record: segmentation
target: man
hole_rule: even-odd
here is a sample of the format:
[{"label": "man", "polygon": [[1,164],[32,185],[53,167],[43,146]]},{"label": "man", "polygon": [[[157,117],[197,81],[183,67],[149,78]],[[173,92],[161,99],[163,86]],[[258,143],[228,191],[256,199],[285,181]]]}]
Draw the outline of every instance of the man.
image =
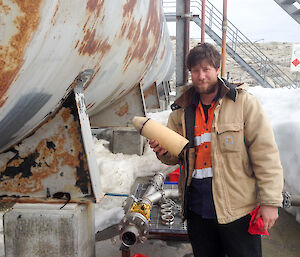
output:
[{"label": "man", "polygon": [[179,189],[181,193],[183,205],[182,209],[183,219],[187,219],[188,233],[195,257],[219,257],[223,256],[234,257],[255,257],[262,256],[260,235],[251,235],[248,231],[251,210],[260,205],[256,218],[261,217],[264,224],[264,229],[270,229],[278,217],[278,207],[282,205],[283,174],[278,151],[274,138],[273,132],[264,112],[255,97],[246,92],[243,86],[238,87],[231,85],[223,79],[218,78],[221,57],[218,51],[208,43],[199,44],[190,51],[187,60],[187,66],[191,73],[192,85],[175,102],[172,107],[173,111],[169,116],[168,127],[187,138],[190,142],[185,149],[182,157],[173,156],[152,139],[149,144],[162,162],[169,164],[182,163],[183,167],[179,180]]}]

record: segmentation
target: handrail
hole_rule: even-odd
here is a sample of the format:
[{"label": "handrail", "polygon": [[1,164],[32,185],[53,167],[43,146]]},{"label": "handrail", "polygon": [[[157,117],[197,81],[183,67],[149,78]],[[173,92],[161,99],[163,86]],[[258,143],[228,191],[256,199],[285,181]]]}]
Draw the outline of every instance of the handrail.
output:
[{"label": "handrail", "polygon": [[[296,83],[288,76],[275,64],[247,37],[234,25],[229,21],[227,21],[227,46],[230,46],[233,51],[237,54],[238,52],[242,54],[251,60],[251,65],[248,60],[248,65],[255,69],[258,74],[266,81],[267,78],[272,79],[276,86],[283,87],[289,87],[297,88]],[[206,25],[214,31],[217,35],[221,37],[222,29],[222,24],[223,16],[221,12],[212,4],[207,0],[206,0],[205,17]],[[202,1],[196,0],[191,0],[191,12],[192,16],[201,18]],[[176,8],[176,0],[164,0],[163,3],[164,9],[171,9]]]}]

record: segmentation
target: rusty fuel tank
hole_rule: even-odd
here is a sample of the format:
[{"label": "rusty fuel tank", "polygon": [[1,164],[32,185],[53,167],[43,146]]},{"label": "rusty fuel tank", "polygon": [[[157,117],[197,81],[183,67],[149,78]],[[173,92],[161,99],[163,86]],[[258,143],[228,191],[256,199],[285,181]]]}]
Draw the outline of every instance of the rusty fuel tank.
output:
[{"label": "rusty fuel tank", "polygon": [[[73,87],[72,81],[84,70],[93,70],[93,75],[91,79],[84,87],[86,105],[89,115],[94,115],[125,95],[135,86],[142,81],[145,88],[156,80],[160,80],[172,70],[172,52],[170,48],[170,42],[164,22],[161,0],[110,0],[30,0],[26,1],[16,0],[1,0],[0,5],[0,152],[2,152],[28,135],[46,119],[60,104]],[[160,70],[167,74],[156,73]]]}]

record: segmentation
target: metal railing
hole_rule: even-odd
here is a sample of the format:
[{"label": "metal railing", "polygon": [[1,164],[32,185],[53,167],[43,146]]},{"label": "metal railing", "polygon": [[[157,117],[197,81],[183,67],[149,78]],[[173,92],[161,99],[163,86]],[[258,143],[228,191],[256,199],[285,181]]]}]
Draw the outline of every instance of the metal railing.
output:
[{"label": "metal railing", "polygon": [[[249,73],[252,76],[265,87],[272,87],[270,80],[274,83],[276,87],[282,87],[295,88],[297,87],[296,83],[275,64],[253,43],[235,26],[228,20],[227,23],[227,36],[226,34],[227,47],[229,54],[236,60],[242,60],[242,62],[237,62],[245,68]],[[206,28],[214,31],[213,36],[218,38],[211,38],[220,45],[220,40],[222,36],[222,25],[223,15],[218,9],[207,0],[206,0],[205,17]],[[200,25],[201,18],[202,2],[201,0],[191,0],[191,20],[194,20],[196,24]],[[163,5],[166,15],[176,15],[176,0],[164,0]]]}]

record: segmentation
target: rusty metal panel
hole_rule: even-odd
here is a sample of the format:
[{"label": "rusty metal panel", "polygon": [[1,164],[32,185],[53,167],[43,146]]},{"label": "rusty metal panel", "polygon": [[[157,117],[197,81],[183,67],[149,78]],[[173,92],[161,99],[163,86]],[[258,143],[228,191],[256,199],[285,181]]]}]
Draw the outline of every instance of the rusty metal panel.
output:
[{"label": "rusty metal panel", "polygon": [[162,34],[163,14],[160,0],[111,0],[30,0],[26,1],[12,0],[1,0],[0,5],[0,135],[0,152],[15,144],[31,132],[42,123],[45,118],[59,106],[61,100],[69,93],[73,86],[72,82],[80,72],[86,69],[93,69],[95,72],[90,82],[84,87],[88,112],[92,115],[112,104],[126,94],[138,83],[152,64],[158,50]]},{"label": "rusty metal panel", "polygon": [[[95,158],[91,154],[94,152],[90,143],[92,138],[87,116],[85,110],[84,100],[79,88],[76,88],[63,103],[60,109],[32,134],[21,142],[0,155],[0,198],[6,200],[35,202],[36,200],[41,201],[54,198],[62,198],[69,195],[72,202],[89,201],[100,201],[101,195],[99,175]],[[99,183],[96,188],[94,183]]]}]

